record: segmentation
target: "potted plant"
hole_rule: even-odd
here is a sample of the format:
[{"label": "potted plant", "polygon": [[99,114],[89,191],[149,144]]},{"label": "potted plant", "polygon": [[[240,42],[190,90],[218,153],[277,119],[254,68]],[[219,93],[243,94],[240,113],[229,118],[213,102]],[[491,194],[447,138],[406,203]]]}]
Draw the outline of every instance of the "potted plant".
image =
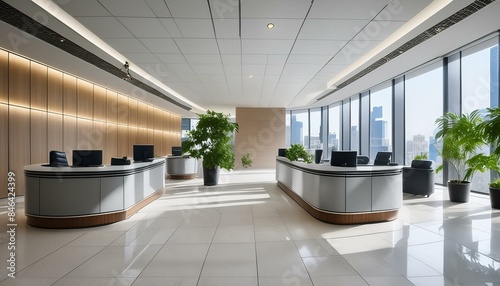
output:
[{"label": "potted plant", "polygon": [[[439,143],[443,146],[440,151],[441,158],[453,167],[457,178],[448,180],[448,188],[450,201],[455,202],[468,202],[471,185],[471,180],[475,172],[479,171],[483,172],[486,170],[490,157],[477,152],[481,146],[485,146],[486,142],[483,131],[482,119],[480,111],[476,110],[468,114],[459,115],[454,113],[448,112],[436,120],[438,131],[436,135],[436,140],[442,139]],[[441,164],[436,170],[437,173],[444,168]]]},{"label": "potted plant", "polygon": [[249,153],[245,153],[242,157],[241,159],[242,165],[242,166],[246,168],[252,165],[252,161],[250,157],[250,154]]},{"label": "potted plant", "polygon": [[232,134],[239,129],[238,124],[230,121],[229,115],[225,115],[214,111],[208,110],[206,114],[198,114],[199,120],[196,128],[187,133],[188,139],[182,143],[182,153],[190,153],[190,156],[198,159],[202,159],[204,183],[204,185],[209,186],[217,185],[220,168],[230,170],[234,168],[235,157],[231,140]]},{"label": "potted plant", "polygon": [[500,209],[500,180],[498,176],[500,173],[500,113],[500,106],[495,108],[487,108],[487,113],[484,120],[482,124],[483,128],[484,135],[488,143],[492,146],[490,167],[489,168],[497,173],[497,179],[489,183],[490,200],[492,208]]},{"label": "potted plant", "polygon": [[301,161],[309,164],[313,162],[313,155],[308,154],[303,145],[299,144],[293,144],[286,150],[285,157],[291,161]]}]

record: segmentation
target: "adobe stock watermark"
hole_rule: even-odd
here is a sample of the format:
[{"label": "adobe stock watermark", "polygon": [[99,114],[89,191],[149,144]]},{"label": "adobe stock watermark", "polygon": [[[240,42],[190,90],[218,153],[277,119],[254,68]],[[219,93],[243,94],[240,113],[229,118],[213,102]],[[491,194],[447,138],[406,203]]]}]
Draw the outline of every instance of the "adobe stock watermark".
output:
[{"label": "adobe stock watermark", "polygon": [[7,229],[7,236],[8,240],[7,245],[7,251],[8,255],[7,262],[8,277],[15,278],[16,272],[16,229],[17,225],[16,220],[16,203],[15,199],[16,193],[16,176],[14,172],[8,172],[7,176],[8,176],[7,182],[8,198],[7,197],[8,205],[7,212],[8,216]]},{"label": "adobe stock watermark", "polygon": [[363,54],[363,50],[371,44],[382,32],[385,29],[389,26],[394,15],[398,15],[405,9],[399,0],[395,0],[387,4],[387,8],[380,12],[370,11],[370,15],[374,18],[377,17],[377,21],[370,21],[364,28],[356,27],[354,29],[356,34],[352,41],[351,41],[344,46],[341,51],[347,63],[353,63],[353,56],[357,56]]}]

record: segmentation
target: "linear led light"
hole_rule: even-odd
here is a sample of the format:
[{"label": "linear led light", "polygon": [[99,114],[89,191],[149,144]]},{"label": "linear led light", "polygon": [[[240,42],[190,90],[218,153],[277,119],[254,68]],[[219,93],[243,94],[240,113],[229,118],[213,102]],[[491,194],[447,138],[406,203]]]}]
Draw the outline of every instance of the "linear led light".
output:
[{"label": "linear led light", "polygon": [[54,17],[76,32],[115,59],[119,62],[122,63],[126,61],[129,63],[129,68],[145,79],[151,82],[176,98],[191,105],[192,106],[204,112],[205,109],[192,102],[181,95],[134,64],[124,56],[109,45],[74,18],[50,0],[31,0],[36,4],[49,13]]},{"label": "linear led light", "polygon": [[381,43],[367,53],[345,69],[327,82],[327,88],[341,84],[341,80],[379,54],[391,45],[416,28],[451,3],[453,0],[435,0],[405,24],[387,38]]}]

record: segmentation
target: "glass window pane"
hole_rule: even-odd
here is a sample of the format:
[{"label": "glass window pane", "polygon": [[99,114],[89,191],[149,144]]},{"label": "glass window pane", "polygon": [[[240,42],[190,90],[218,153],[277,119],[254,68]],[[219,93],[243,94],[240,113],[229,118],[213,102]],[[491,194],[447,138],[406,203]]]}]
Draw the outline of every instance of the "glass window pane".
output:
[{"label": "glass window pane", "polygon": [[309,137],[308,132],[309,132],[308,128],[309,124],[308,115],[308,110],[298,110],[296,111],[292,111],[291,128],[291,144],[299,144],[303,145],[307,149],[309,149],[309,143],[308,141]]},{"label": "glass window pane", "polygon": [[392,151],[392,87],[390,83],[388,83],[373,90],[370,95],[370,158],[373,162],[377,153],[381,151]]},{"label": "glass window pane", "polygon": [[321,108],[317,108],[313,109],[310,109],[310,116],[309,114],[310,120],[310,149],[322,149],[321,134],[322,125]]},{"label": "glass window pane", "polygon": [[286,111],[286,122],[285,126],[286,130],[285,129],[286,143],[286,147],[288,147],[292,144],[290,144],[291,140],[291,128],[290,123],[291,125],[290,117],[291,119],[290,113],[291,113],[290,111]]},{"label": "glass window pane", "polygon": [[[442,63],[441,62],[427,66],[405,76],[405,132],[406,148],[405,164],[409,165],[415,156],[423,153],[427,153],[429,159],[435,162],[434,167],[440,165],[442,161],[433,145],[435,143],[434,136],[436,131],[435,120],[443,114],[443,76]],[[443,180],[442,171],[436,175],[436,183],[442,183]]]},{"label": "glass window pane", "polygon": [[350,136],[351,134],[350,146],[350,150],[359,150],[359,95],[351,97],[351,102],[350,108],[351,116],[351,129]]},{"label": "glass window pane", "polygon": [[[462,113],[466,114],[478,109],[485,114],[486,108],[498,105],[498,85],[492,85],[491,79],[496,77],[496,68],[498,61],[496,55],[498,47],[497,43],[498,39],[491,40],[463,51],[461,60],[462,64],[461,75],[462,73]],[[488,185],[490,178],[490,172],[476,172],[472,179],[472,190],[484,193],[489,193]],[[477,151],[489,155],[490,151],[489,147],[486,146]]]},{"label": "glass window pane", "polygon": [[340,150],[339,146],[341,141],[341,125],[342,121],[341,116],[341,102],[337,103],[329,106],[328,117],[328,143],[327,154],[324,155],[324,158],[330,158],[331,152],[333,150]]}]

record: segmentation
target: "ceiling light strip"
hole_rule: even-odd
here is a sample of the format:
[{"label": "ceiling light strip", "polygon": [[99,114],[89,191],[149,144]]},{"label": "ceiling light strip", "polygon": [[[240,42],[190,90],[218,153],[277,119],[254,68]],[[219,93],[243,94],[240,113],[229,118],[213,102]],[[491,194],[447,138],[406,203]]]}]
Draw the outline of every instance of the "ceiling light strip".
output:
[{"label": "ceiling light strip", "polygon": [[337,85],[337,89],[334,90],[317,99],[318,101],[345,87],[397,57],[401,55],[405,52],[429,39],[451,27],[495,1],[496,0],[477,0],[442,21],[416,36],[388,54],[356,74],[345,81]]}]

